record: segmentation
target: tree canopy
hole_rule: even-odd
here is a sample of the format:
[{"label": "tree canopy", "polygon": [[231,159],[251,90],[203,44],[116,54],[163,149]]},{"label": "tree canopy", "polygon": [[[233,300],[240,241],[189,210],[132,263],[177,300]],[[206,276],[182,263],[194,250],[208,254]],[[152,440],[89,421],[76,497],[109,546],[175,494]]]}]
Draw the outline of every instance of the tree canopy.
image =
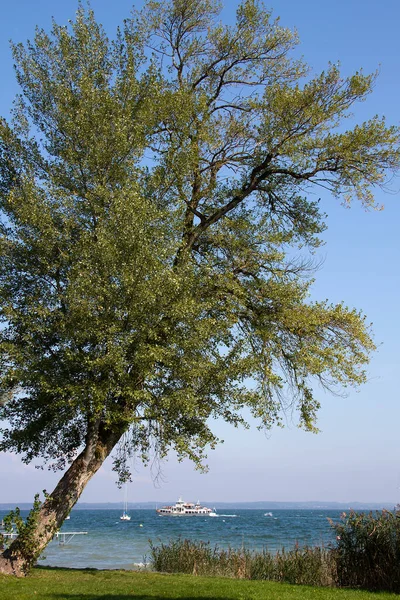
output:
[{"label": "tree canopy", "polygon": [[[236,425],[243,422],[243,408],[247,406],[263,427],[271,427],[288,407],[298,411],[301,426],[313,431],[319,404],[314,381],[329,389],[362,384],[373,343],[364,316],[354,308],[309,300],[313,271],[303,254],[318,249],[325,224],[315,193],[321,185],[346,204],[353,199],[374,207],[374,189],[399,168],[399,130],[378,117],[347,129],[345,125],[351,110],[371,92],[377,75],[360,72],[344,78],[335,64],[317,76],[292,52],[299,40],[256,0],[246,0],[238,6],[234,26],[219,22],[220,5],[212,0],[174,0],[170,2],[148,1],[142,11],[132,13],[111,41],[89,7],[79,6],[75,21],[64,27],[54,23],[50,34],[38,28],[33,41],[11,46],[21,93],[15,101],[12,121],[0,121],[0,195],[1,401],[0,418],[4,421],[0,449],[15,451],[26,461],[39,458],[60,469],[82,457],[86,469],[92,457],[104,459],[121,439],[122,447],[114,462],[123,480],[128,476],[126,458],[131,450],[146,459],[152,446],[162,457],[171,448],[200,465],[204,449],[217,443],[209,424],[217,417]],[[70,505],[78,498],[82,488],[69,498]]]}]

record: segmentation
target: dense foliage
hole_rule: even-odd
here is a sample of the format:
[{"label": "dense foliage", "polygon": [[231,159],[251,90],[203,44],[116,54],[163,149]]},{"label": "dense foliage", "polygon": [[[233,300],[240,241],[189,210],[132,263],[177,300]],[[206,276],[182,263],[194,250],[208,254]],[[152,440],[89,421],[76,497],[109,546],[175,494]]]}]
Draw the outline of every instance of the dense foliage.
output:
[{"label": "dense foliage", "polygon": [[[36,533],[42,503],[39,498],[39,494],[36,494],[34,499],[33,506],[25,520],[21,515],[20,507],[17,507],[6,515],[2,521],[2,528],[5,534],[17,534],[16,544],[20,551],[21,555],[26,557],[24,564],[26,574],[29,570],[32,562],[38,560],[40,553],[40,549],[37,544]],[[0,533],[0,549],[3,550],[12,542],[12,537]],[[44,495],[47,495],[44,490]]]},{"label": "dense foliage", "polygon": [[127,477],[126,458],[131,449],[146,458],[152,443],[162,456],[171,448],[200,464],[203,448],[217,441],[209,427],[211,416],[240,424],[244,405],[267,427],[280,420],[281,408],[296,407],[302,426],[313,431],[318,403],[311,380],[328,387],[358,385],[366,379],[363,367],[374,347],[362,314],[343,305],[309,301],[310,262],[294,259],[296,248],[315,250],[325,225],[317,203],[306,196],[308,187],[322,185],[347,201],[353,196],[372,207],[374,186],[383,184],[386,172],[398,169],[398,131],[377,117],[346,132],[341,124],[351,107],[370,92],[375,76],[358,73],[343,79],[335,65],[316,77],[307,76],[307,66],[289,55],[298,40],[254,0],[247,0],[238,7],[236,25],[224,26],[218,22],[218,6],[209,0],[194,2],[178,0],[170,3],[149,2],[142,11],[126,21],[114,40],[110,41],[90,10],[80,8],[75,22],[66,27],[54,24],[50,35],[38,29],[33,42],[12,46],[21,93],[16,100],[12,123],[0,122],[0,202],[2,218],[0,245],[1,350],[2,430],[0,449],[16,451],[27,461],[40,457],[58,468],[73,461],[78,451],[96,440],[124,439],[115,464],[122,478]]}]

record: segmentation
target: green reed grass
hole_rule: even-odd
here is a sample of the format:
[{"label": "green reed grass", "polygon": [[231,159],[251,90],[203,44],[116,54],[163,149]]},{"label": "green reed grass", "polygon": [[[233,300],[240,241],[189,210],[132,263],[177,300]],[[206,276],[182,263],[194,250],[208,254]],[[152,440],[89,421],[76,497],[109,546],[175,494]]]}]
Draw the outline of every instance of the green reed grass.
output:
[{"label": "green reed grass", "polygon": [[343,587],[358,587],[370,590],[400,592],[400,508],[399,506],[392,512],[385,510],[367,513],[357,513],[352,510],[349,514],[343,513],[340,524],[331,523],[337,533],[337,541],[336,548],[332,550],[335,556],[338,584]]},{"label": "green reed grass", "polygon": [[335,570],[330,551],[323,548],[296,547],[289,551],[282,550],[274,555],[266,550],[256,553],[243,548],[236,550],[231,548],[223,549],[212,547],[206,542],[177,539],[171,541],[167,544],[156,546],[150,542],[150,561],[153,569],[159,572],[172,573],[183,573],[212,576],[222,576],[243,579],[264,580],[307,585],[332,586],[336,583],[334,575]]}]

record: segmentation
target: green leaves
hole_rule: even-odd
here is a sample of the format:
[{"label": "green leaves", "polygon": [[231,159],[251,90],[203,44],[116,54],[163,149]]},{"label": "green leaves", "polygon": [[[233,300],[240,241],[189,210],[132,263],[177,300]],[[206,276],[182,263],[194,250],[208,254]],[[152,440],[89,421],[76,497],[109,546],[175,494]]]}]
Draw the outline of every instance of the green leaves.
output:
[{"label": "green leaves", "polygon": [[308,77],[308,67],[290,56],[298,36],[280,25],[261,4],[248,0],[238,7],[236,24],[228,27],[218,22],[219,4],[206,0],[199,2],[150,2],[109,40],[92,11],[80,7],[75,21],[65,28],[54,23],[50,35],[38,29],[32,42],[12,46],[22,93],[15,105],[13,123],[0,122],[0,292],[2,328],[0,332],[1,383],[0,418],[5,419],[0,449],[20,451],[27,462],[39,456],[60,468],[107,431],[124,438],[115,467],[126,479],[128,454],[137,452],[146,461],[153,450],[163,457],[172,446],[181,458],[188,456],[201,468],[206,447],[218,442],[210,429],[213,418],[222,418],[235,425],[243,424],[242,409],[247,406],[265,428],[279,422],[283,411],[296,408],[300,425],[314,432],[318,402],[312,381],[330,389],[358,385],[366,380],[364,369],[374,346],[362,314],[339,305],[308,301],[314,266],[305,253],[318,248],[325,225],[318,203],[307,198],[308,187],[321,185],[346,200],[356,197],[367,206],[374,206],[373,189],[399,168],[399,132],[377,117],[346,131],[343,123],[355,105],[371,91],[376,74],[342,78],[335,64],[318,76]]}]

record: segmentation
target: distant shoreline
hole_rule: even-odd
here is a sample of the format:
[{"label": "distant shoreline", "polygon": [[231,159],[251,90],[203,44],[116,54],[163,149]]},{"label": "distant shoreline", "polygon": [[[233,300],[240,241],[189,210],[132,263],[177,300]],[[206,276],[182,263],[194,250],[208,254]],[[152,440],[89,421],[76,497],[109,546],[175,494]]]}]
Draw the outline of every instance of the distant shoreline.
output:
[{"label": "distant shoreline", "polygon": [[[334,502],[279,502],[275,501],[239,502],[216,502],[203,500],[204,505],[215,507],[218,511],[220,509],[235,510],[311,510],[348,510],[353,509],[359,511],[379,510],[383,509],[392,510],[396,507],[396,503],[385,502],[377,503],[351,502],[346,503]],[[120,510],[121,506],[121,502],[97,503],[79,502],[75,505],[73,510]],[[129,509],[144,510],[153,510],[158,506],[171,504],[174,501],[128,502]],[[0,503],[0,511],[9,510],[17,506],[22,510],[28,510],[32,507],[32,503],[28,502],[17,502]]]}]

